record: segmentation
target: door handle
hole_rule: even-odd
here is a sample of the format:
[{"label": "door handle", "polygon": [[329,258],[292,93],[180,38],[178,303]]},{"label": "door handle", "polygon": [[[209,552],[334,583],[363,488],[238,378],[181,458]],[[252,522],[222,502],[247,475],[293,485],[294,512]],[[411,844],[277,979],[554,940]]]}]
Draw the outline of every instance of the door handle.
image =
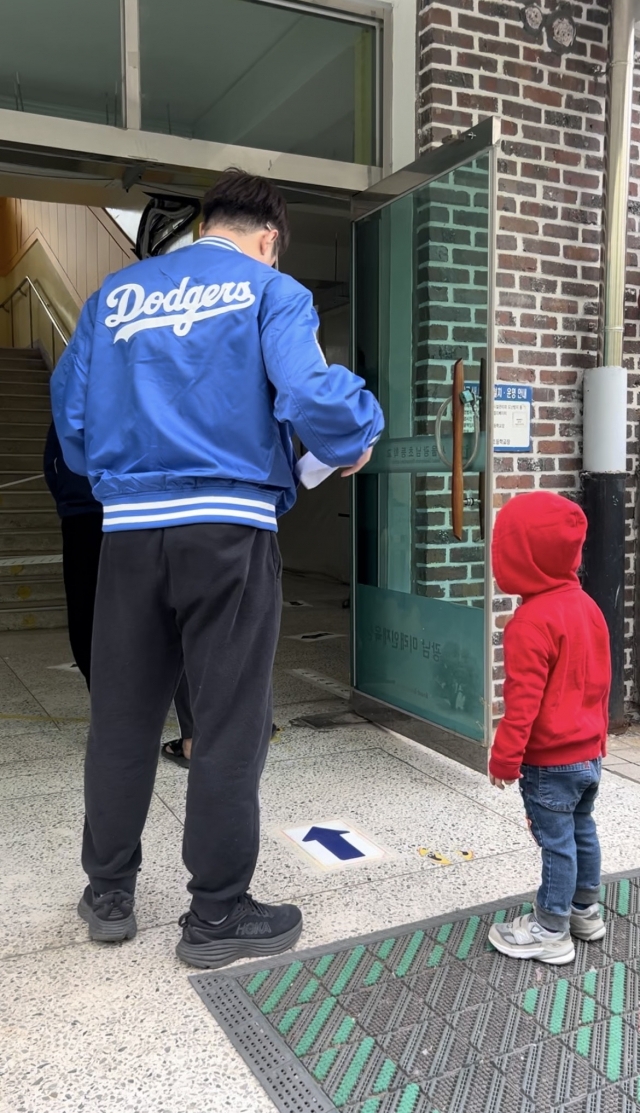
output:
[{"label": "door handle", "polygon": [[455,362],[453,371],[451,405],[452,409],[452,428],[453,442],[451,472],[451,487],[452,531],[456,539],[461,541],[463,537],[464,493],[464,478],[463,445],[465,405],[462,397],[465,389],[464,376],[464,362],[460,359]]},{"label": "door handle", "polygon": [[[478,402],[479,418],[479,427],[480,433],[486,433],[486,359],[482,358],[480,364]],[[486,469],[487,464],[484,469],[478,473],[479,493],[479,528],[481,541],[485,539],[485,529]]]}]

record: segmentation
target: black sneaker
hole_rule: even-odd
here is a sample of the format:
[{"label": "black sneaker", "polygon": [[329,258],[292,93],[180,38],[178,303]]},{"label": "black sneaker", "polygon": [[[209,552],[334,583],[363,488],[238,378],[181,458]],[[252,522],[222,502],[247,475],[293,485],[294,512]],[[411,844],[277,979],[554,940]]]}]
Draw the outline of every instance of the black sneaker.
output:
[{"label": "black sneaker", "polygon": [[90,886],[87,886],[78,905],[78,914],[88,924],[90,938],[95,941],[106,942],[120,942],[127,939],[133,939],[137,931],[137,926],[134,911],[135,897],[130,893],[118,889],[102,895],[95,895]]},{"label": "black sneaker", "polygon": [[300,937],[303,923],[301,910],[292,905],[267,905],[259,903],[246,893],[223,922],[217,925],[202,920],[191,910],[180,918],[183,935],[176,948],[176,955],[185,962],[198,967],[213,969],[224,966],[240,958],[255,957],[268,957],[282,953],[292,947]]}]

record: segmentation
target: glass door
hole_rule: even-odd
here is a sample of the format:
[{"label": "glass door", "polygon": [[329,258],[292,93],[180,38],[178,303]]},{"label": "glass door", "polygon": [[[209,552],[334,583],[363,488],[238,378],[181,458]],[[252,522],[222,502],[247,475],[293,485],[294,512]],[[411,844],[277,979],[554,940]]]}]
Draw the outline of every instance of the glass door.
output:
[{"label": "glass door", "polygon": [[491,604],[486,542],[491,496],[487,483],[487,459],[491,452],[492,338],[494,121],[488,122],[360,196],[353,228],[353,365],[382,402],[387,426],[368,467],[355,480],[354,493],[353,687],[358,694],[478,742],[487,736],[490,672],[488,645]]}]

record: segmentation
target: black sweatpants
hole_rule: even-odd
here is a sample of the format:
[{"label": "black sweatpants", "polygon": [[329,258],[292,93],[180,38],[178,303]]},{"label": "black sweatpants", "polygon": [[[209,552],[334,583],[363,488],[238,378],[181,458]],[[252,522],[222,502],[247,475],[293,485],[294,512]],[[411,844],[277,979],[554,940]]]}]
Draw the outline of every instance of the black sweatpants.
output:
[{"label": "black sweatpants", "polygon": [[191,708],[191,702],[186,675],[183,671],[183,673],[175,693],[174,702],[175,710],[178,721],[181,739],[193,739],[193,716]]},{"label": "black sweatpants", "polygon": [[75,662],[90,687],[91,647],[94,606],[102,539],[102,513],[98,511],[61,518],[63,550],[63,575],[67,607],[69,641]]},{"label": "black sweatpants", "polygon": [[195,914],[207,920],[221,919],[250,884],[259,850],[259,783],[268,749],[272,720],[272,673],[281,616],[281,562],[275,533],[228,524],[198,524],[162,529],[109,533],[103,542],[94,621],[91,725],[85,767],[85,826],[82,861],[94,891],[101,893],[118,888],[133,891],[141,859],[141,837],[152,795],[162,730],[184,663],[194,718],[193,747],[189,770],[183,856],[192,878],[189,884]]}]

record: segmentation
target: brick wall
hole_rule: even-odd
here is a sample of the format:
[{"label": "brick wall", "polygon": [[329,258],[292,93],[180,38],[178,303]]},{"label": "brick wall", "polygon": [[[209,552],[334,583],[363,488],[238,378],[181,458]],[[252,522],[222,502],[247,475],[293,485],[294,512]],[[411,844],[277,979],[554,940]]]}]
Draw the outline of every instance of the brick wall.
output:
[{"label": "brick wall", "polygon": [[[603,75],[608,56],[609,0],[591,0],[570,4],[579,32],[570,54],[558,55],[524,31],[521,4],[491,0],[424,0],[419,9],[419,138],[422,151],[443,141],[446,136],[467,129],[490,114],[503,118],[498,188],[497,327],[497,379],[533,385],[533,453],[495,456],[494,465],[498,507],[516,491],[547,489],[578,497],[581,465],[581,380],[584,369],[597,364],[599,333],[606,80]],[[495,597],[495,711],[501,712],[501,639],[512,601]],[[556,0],[539,0],[545,11],[557,7]],[[628,599],[630,633],[632,599]]]}]

